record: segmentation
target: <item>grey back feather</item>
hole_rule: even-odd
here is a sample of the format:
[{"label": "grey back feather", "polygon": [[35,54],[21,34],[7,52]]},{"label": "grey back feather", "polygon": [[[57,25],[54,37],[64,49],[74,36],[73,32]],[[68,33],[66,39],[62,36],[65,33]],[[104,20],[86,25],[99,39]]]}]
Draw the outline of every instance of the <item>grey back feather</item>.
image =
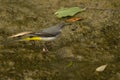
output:
[{"label": "grey back feather", "polygon": [[61,24],[58,24],[54,26],[47,28],[41,31],[47,33],[52,33],[61,32],[61,29],[66,25],[63,23],[59,23]]},{"label": "grey back feather", "polygon": [[66,25],[63,23],[59,23],[61,24],[58,24],[54,26],[44,29],[42,31],[30,34],[32,35],[30,36],[40,36],[45,37],[56,36],[60,34],[61,33],[61,29]]}]

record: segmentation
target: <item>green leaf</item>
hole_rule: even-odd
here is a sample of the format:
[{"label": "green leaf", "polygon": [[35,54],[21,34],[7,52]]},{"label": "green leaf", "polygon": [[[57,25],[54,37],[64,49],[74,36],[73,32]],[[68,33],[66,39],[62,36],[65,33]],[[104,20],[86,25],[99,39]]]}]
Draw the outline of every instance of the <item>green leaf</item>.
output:
[{"label": "green leaf", "polygon": [[56,13],[55,11],[55,15],[59,18],[70,16],[73,16],[79,12],[81,12],[87,9],[84,8],[84,9],[77,7],[73,7],[71,8],[63,8],[59,9]]}]

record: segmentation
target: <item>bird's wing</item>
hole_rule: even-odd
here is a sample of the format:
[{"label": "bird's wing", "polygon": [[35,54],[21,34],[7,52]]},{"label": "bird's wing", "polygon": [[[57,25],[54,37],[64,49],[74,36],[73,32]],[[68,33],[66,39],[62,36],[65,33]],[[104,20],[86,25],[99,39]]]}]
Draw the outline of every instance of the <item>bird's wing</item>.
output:
[{"label": "bird's wing", "polygon": [[38,36],[45,37],[56,36],[60,34],[61,33],[61,29],[66,25],[63,23],[59,24],[58,24],[54,26],[44,29],[42,31],[30,34],[32,36]]},{"label": "bird's wing", "polygon": [[58,35],[62,32],[59,31],[58,32],[50,33],[45,32],[35,33],[30,34],[29,36],[32,36],[30,37],[34,36],[47,37],[53,37]]}]

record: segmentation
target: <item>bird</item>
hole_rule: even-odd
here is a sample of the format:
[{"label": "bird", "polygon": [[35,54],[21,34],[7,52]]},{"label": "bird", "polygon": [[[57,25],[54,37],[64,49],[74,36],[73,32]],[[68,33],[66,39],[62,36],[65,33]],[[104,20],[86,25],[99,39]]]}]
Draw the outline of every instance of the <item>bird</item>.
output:
[{"label": "bird", "polygon": [[65,24],[66,25],[68,24],[62,23],[55,25],[48,28],[42,30],[38,32],[31,32],[27,34],[27,37],[17,40],[19,41],[52,41],[56,39],[61,33],[63,28],[64,28]]},{"label": "bird", "polygon": [[[62,33],[62,29],[67,25],[69,25],[69,23],[65,23],[61,22],[62,23],[59,23],[55,25],[49,27],[41,30],[37,32],[29,31],[22,32],[8,37],[8,44],[9,43],[15,42],[18,41],[30,41],[34,44],[32,45],[35,45],[35,41],[41,41],[50,42],[58,38],[61,33]],[[44,42],[43,47],[44,45],[43,51],[48,51],[47,47],[46,46]],[[10,39],[12,38],[12,40],[9,40]]]}]

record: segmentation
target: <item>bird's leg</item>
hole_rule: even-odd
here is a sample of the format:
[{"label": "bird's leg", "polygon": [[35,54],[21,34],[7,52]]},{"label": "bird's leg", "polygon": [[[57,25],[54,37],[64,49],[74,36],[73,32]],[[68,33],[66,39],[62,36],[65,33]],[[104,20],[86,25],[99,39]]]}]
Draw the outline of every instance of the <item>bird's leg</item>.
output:
[{"label": "bird's leg", "polygon": [[[36,44],[34,40],[30,40],[32,46],[35,46]],[[34,36],[29,36],[29,38],[32,38]]]},{"label": "bird's leg", "polygon": [[46,52],[48,52],[49,51],[46,45],[46,43],[43,43],[43,50],[41,51]]}]

